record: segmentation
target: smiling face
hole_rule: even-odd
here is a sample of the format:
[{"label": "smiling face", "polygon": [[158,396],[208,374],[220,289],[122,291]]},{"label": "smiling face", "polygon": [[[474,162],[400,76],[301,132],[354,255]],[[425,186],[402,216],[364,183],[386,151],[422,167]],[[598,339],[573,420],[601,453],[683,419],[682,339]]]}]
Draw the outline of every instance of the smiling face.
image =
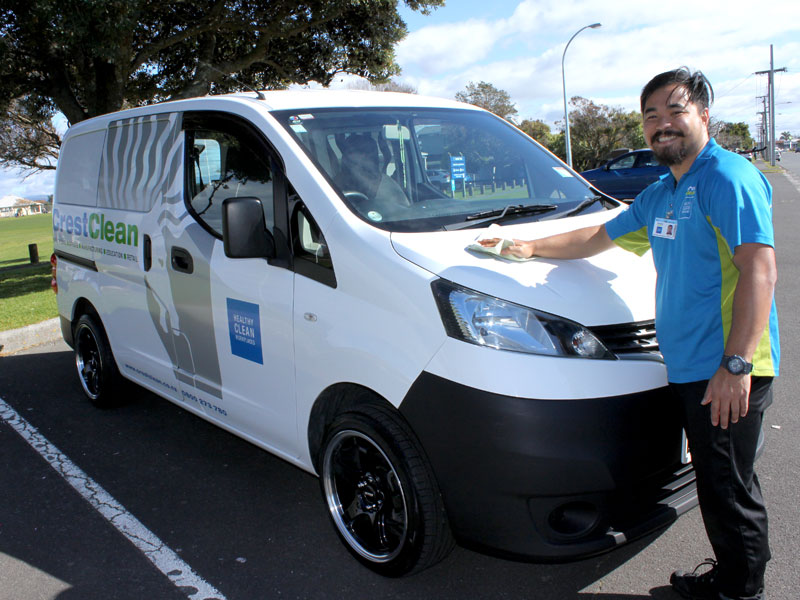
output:
[{"label": "smiling face", "polygon": [[659,161],[670,168],[677,180],[691,167],[694,160],[709,140],[708,128],[709,116],[708,108],[702,108],[699,104],[690,101],[688,92],[684,86],[679,84],[670,84],[655,90],[646,100],[643,111],[643,128],[645,140]]}]

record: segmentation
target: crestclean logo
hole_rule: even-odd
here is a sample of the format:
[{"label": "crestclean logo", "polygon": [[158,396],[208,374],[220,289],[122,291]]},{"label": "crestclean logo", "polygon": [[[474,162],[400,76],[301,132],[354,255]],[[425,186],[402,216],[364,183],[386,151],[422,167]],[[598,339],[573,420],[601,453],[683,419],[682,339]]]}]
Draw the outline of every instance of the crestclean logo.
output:
[{"label": "crestclean logo", "polygon": [[53,229],[56,233],[61,232],[72,235],[76,235],[95,240],[100,240],[117,244],[138,247],[138,226],[109,220],[104,213],[93,212],[89,214],[85,212],[81,215],[61,214],[57,208],[53,210]]}]

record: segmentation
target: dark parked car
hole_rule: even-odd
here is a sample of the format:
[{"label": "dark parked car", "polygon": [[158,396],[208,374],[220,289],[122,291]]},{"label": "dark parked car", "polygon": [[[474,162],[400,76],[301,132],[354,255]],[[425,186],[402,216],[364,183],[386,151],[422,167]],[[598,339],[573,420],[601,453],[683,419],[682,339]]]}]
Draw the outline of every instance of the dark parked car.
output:
[{"label": "dark parked car", "polygon": [[646,149],[629,152],[610,160],[604,165],[598,168],[584,171],[580,174],[601,191],[616,198],[625,199],[632,199],[646,187],[668,171],[668,167],[663,166],[658,163],[651,150]]}]

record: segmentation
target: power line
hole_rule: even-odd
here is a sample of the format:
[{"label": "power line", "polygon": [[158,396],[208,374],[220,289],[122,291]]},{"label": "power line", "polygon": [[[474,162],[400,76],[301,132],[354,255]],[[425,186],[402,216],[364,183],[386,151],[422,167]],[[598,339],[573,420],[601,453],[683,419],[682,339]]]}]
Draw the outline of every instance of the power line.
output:
[{"label": "power line", "polygon": [[746,82],[756,74],[752,73],[746,77],[736,84],[731,88],[721,93],[718,93],[715,95],[715,99],[724,98],[736,89]]}]

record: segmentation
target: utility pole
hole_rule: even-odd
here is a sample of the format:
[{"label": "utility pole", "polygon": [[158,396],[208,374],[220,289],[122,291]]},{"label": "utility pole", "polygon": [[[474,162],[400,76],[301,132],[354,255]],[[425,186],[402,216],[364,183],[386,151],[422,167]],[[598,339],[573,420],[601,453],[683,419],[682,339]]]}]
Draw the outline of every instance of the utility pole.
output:
[{"label": "utility pole", "polygon": [[756,96],[757,100],[762,100],[762,110],[756,114],[760,117],[760,120],[758,142],[756,147],[761,146],[766,147],[767,141],[767,109],[766,100],[768,96]]},{"label": "utility pole", "polygon": [[771,43],[770,48],[770,69],[766,71],[755,72],[756,75],[767,74],[768,76],[769,117],[768,148],[769,154],[768,154],[771,166],[775,166],[775,113],[774,82],[774,73],[781,71],[786,72],[786,68],[775,69],[773,58],[773,46]]},{"label": "utility pole", "polygon": [[756,114],[760,116],[761,122],[759,126],[758,137],[758,142],[756,147],[761,146],[766,148],[767,142],[767,114],[765,109]]}]

